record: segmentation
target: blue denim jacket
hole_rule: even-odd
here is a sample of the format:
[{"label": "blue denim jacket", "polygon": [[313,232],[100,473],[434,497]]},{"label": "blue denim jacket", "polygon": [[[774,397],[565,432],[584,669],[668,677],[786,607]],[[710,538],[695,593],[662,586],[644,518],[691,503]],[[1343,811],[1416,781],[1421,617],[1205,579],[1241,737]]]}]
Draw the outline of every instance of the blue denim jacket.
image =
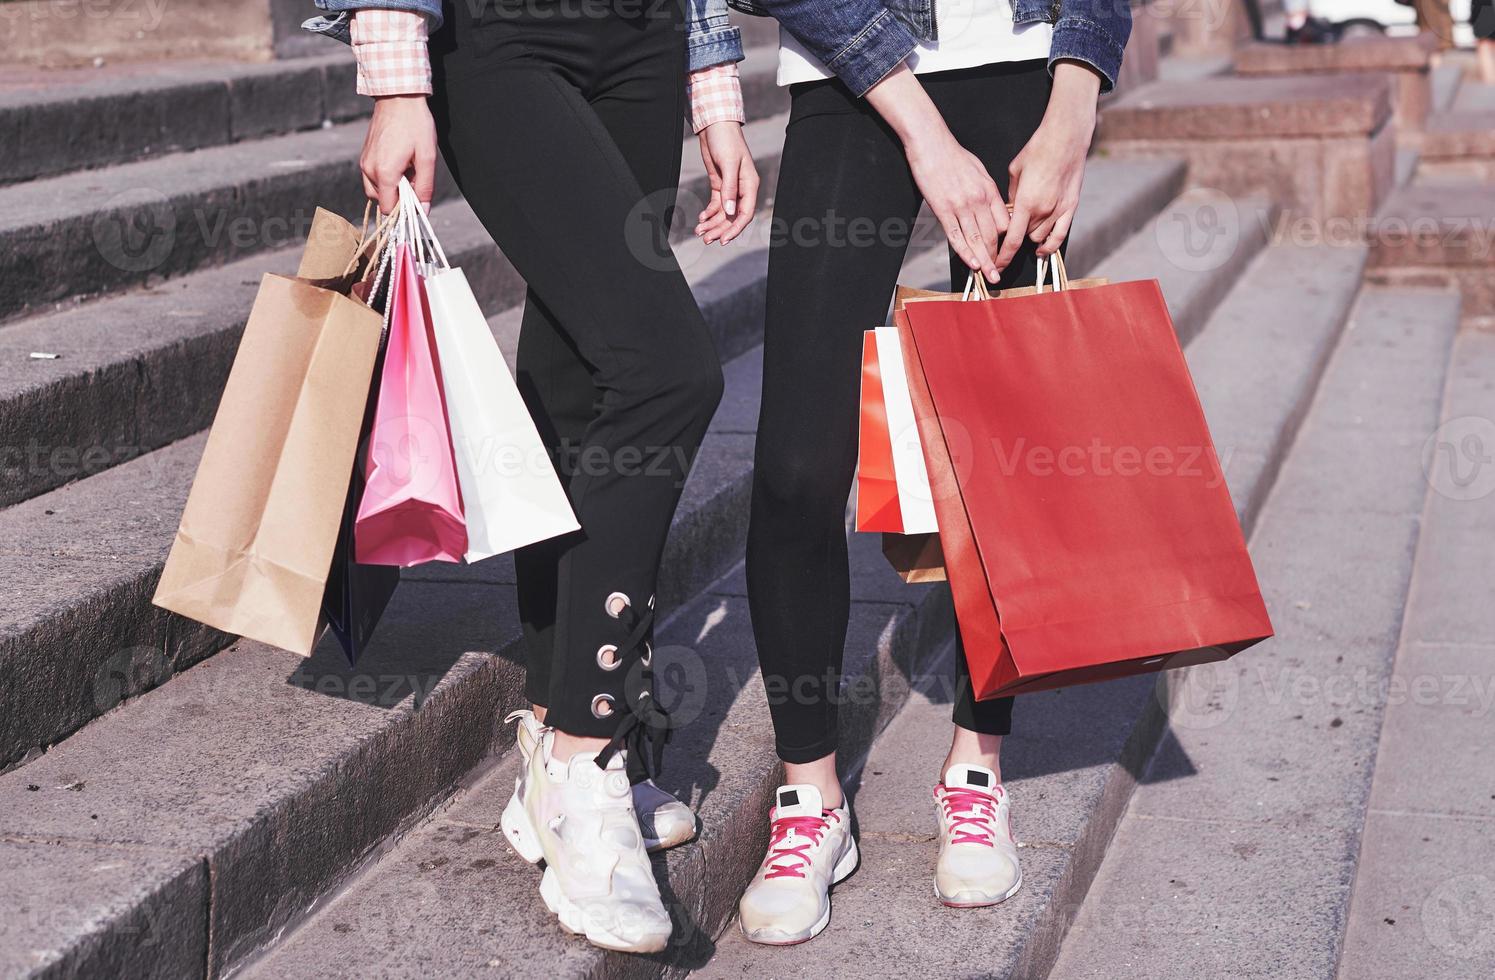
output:
[{"label": "blue denim jacket", "polygon": [[[739,28],[728,23],[727,0],[687,0],[687,29],[688,69],[692,71],[725,63],[741,61],[744,55]],[[348,12],[364,8],[398,9],[422,12],[428,15],[432,32],[443,23],[442,0],[315,0],[316,7],[336,15],[312,18],[303,24],[304,29],[330,37],[345,43],[349,41]]]},{"label": "blue denim jacket", "polygon": [[[860,97],[907,57],[919,41],[936,42],[935,0],[726,0],[730,6],[745,13],[773,17]],[[1062,59],[1082,61],[1096,68],[1102,76],[1102,92],[1114,87],[1131,27],[1131,0],[1012,0],[1015,24],[1046,22],[1055,25],[1049,63]]]}]

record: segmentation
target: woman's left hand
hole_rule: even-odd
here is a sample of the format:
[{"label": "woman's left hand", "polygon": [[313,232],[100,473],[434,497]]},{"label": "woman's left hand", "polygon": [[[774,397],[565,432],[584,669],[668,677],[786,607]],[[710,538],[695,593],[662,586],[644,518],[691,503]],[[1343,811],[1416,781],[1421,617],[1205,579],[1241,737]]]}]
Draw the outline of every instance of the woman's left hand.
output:
[{"label": "woman's left hand", "polygon": [[724,246],[739,236],[755,215],[759,178],[743,135],[743,125],[734,121],[722,121],[706,127],[699,135],[701,153],[711,187],[711,200],[699,216],[695,232],[707,245],[718,239]]},{"label": "woman's left hand", "polygon": [[1014,209],[995,263],[1000,270],[1008,266],[1026,238],[1037,243],[1039,257],[1055,253],[1068,235],[1083,183],[1085,160],[1095,127],[1100,78],[1092,69],[1078,62],[1062,61],[1055,65],[1050,101],[1038,129],[1010,165],[1009,201]]}]

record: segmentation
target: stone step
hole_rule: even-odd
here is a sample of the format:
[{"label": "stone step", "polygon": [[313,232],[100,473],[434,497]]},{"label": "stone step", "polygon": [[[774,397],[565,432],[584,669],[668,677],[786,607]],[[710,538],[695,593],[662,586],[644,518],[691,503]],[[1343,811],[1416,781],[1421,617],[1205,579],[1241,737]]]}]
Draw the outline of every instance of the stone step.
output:
[{"label": "stone step", "polygon": [[1438,424],[1449,352],[1459,322],[1458,299],[1452,292],[1367,289],[1359,300],[1249,540],[1278,636],[1235,660],[1176,674],[1168,732],[1148,766],[1050,975],[1065,980],[1133,973],[1143,963],[1152,977],[1278,976],[1290,961],[1292,975],[1326,977],[1337,973],[1383,711],[1378,695],[1395,653],[1427,486],[1422,467],[1422,447]]},{"label": "stone step", "polygon": [[347,51],[333,53],[330,44],[319,57],[283,62],[149,62],[80,69],[0,72],[0,142],[8,147],[0,163],[0,184],[26,180],[319,127],[368,115],[373,102],[355,93],[355,65]]},{"label": "stone step", "polygon": [[1434,113],[1447,111],[1453,104],[1465,79],[1465,68],[1461,62],[1444,59],[1431,70],[1431,108]]},{"label": "stone step", "polygon": [[[355,62],[344,46],[310,36],[317,54],[312,57],[258,63],[237,61],[175,61],[111,64],[101,68],[0,70],[0,144],[8,147],[0,162],[0,185],[333,125],[368,116],[373,101],[355,93]],[[784,111],[788,104],[787,90],[776,87],[776,49],[750,48],[740,68],[746,113],[750,122]]]},{"label": "stone step", "polygon": [[[460,761],[446,766],[447,757],[459,750],[459,744],[450,741],[451,729],[432,730],[441,725],[455,725],[458,716],[491,718],[498,704],[517,701],[517,687],[507,681],[499,687],[491,662],[476,655],[459,657],[461,641],[433,642],[431,621],[438,621],[438,632],[454,630],[466,614],[462,604],[475,607],[479,599],[507,611],[504,621],[513,621],[507,591],[493,599],[492,590],[508,581],[507,562],[501,558],[470,568],[418,569],[410,575],[411,586],[402,588],[401,607],[391,611],[382,640],[384,652],[376,654],[362,670],[387,678],[428,677],[428,667],[417,675],[405,668],[405,659],[420,657],[441,662],[441,669],[455,664],[462,674],[459,679],[450,674],[431,698],[444,694],[447,703],[461,705],[447,714],[437,713],[448,721],[425,723],[426,716],[401,717],[397,723],[406,727],[391,735],[378,725],[395,725],[395,720],[374,724],[377,719],[360,718],[352,735],[345,732],[335,737],[322,723],[296,722],[296,735],[311,738],[311,729],[328,735],[326,740],[363,754],[339,764],[358,771],[381,771],[380,766],[369,763],[369,738],[380,750],[429,751],[419,739],[436,738],[431,744],[448,746],[441,770],[433,775],[422,773],[412,790],[399,786],[398,774],[384,788],[394,796],[371,802],[354,792],[353,799],[338,795],[331,808],[327,799],[336,794],[335,762],[306,762],[307,771],[296,769],[295,773],[257,769],[262,774],[244,777],[250,785],[269,792],[302,792],[294,801],[256,822],[223,813],[220,793],[202,787],[202,781],[243,770],[220,757],[190,756],[196,762],[161,764],[160,772],[172,772],[193,785],[172,791],[168,823],[175,829],[176,824],[211,817],[225,841],[238,841],[231,852],[236,856],[255,850],[231,834],[252,825],[257,831],[290,834],[286,820],[306,814],[300,834],[319,835],[315,844],[322,849],[333,849],[299,869],[295,857],[286,857],[274,874],[282,877],[243,886],[253,892],[253,898],[240,898],[237,885],[219,895],[234,895],[214,911],[236,921],[217,923],[214,928],[225,951],[215,954],[214,965],[238,958],[271,935],[321,892],[312,880],[320,881],[320,890],[330,886],[368,850],[445,794],[433,786],[445,779],[449,782],[476,762],[470,747]],[[163,663],[164,658],[139,651],[123,654],[111,645],[108,626],[149,609],[145,603],[170,538],[172,515],[177,513],[189,481],[195,447],[186,449],[176,469],[180,473],[171,499],[152,500],[144,508],[127,508],[130,515],[152,514],[158,526],[140,528],[129,556],[142,552],[155,566],[115,577],[114,584],[103,583],[96,541],[114,541],[125,535],[108,524],[103,511],[106,502],[132,499],[141,486],[151,487],[141,474],[155,460],[164,459],[164,450],[78,484],[58,494],[105,486],[106,477],[124,480],[124,487],[108,487],[94,495],[97,505],[92,515],[56,511],[65,517],[75,518],[75,527],[87,529],[87,538],[68,551],[56,547],[59,562],[71,553],[76,562],[57,569],[57,577],[47,583],[30,584],[21,594],[32,597],[37,611],[57,608],[57,595],[105,594],[110,589],[127,594],[123,608],[111,608],[108,601],[94,601],[93,621],[85,611],[62,610],[53,617],[62,624],[46,643],[29,649],[22,644],[24,669],[18,669],[18,677],[46,673],[57,666],[57,657],[48,651],[71,650],[66,665],[77,677],[43,678],[42,685],[50,697],[58,690],[77,690],[82,707],[72,707],[86,720],[90,712],[111,707],[122,697],[140,692],[170,677],[170,663]],[[153,715],[146,723],[133,720],[155,709],[146,705],[190,705],[191,712],[199,710],[196,694],[203,688],[224,691],[243,697],[236,703],[252,713],[260,696],[274,696],[282,701],[297,698],[296,692],[283,692],[285,676],[302,670],[302,659],[246,642],[134,699],[58,745],[51,752],[0,778],[0,796],[4,795],[8,780],[39,787],[52,786],[53,772],[82,771],[84,763],[74,761],[117,741],[120,725],[141,725],[143,729],[161,725]],[[84,920],[42,914],[10,919],[15,928],[37,928],[37,932],[0,947],[53,950],[65,962],[118,962],[141,927],[142,907],[167,908],[170,902],[185,901],[184,908],[204,900],[200,889],[200,862],[193,869],[163,858],[157,865],[141,868],[144,884],[130,874],[99,883],[104,888],[95,905],[84,902],[90,910]],[[688,498],[704,480],[716,488],[705,492],[712,500],[721,500],[722,509],[745,503],[747,465],[750,465],[750,434],[755,416],[757,378],[755,356],[743,356],[728,366],[728,393],[713,429],[712,445],[735,445],[742,458],[732,456],[718,465],[700,462],[688,486]],[[703,567],[725,551],[742,548],[742,522],[697,506],[686,506],[677,521],[673,542],[682,539],[682,531],[701,536],[672,547],[666,564],[668,580],[662,586],[662,599],[685,598],[709,570]],[[1117,194],[1157,194],[1156,185],[1177,180],[1177,169],[1172,164],[1127,164],[1114,172],[1127,175],[1112,186],[1108,166],[1095,166],[1087,183],[1087,204]],[[857,538],[863,553],[872,548],[872,560],[860,559],[860,568],[871,568],[870,581],[882,581],[894,590],[878,600],[892,605],[905,604],[914,593],[885,571],[881,557],[876,556],[876,542],[869,538]],[[351,673],[342,668],[335,650],[324,648],[305,669],[313,669],[315,677],[334,694],[340,683],[347,690]],[[138,820],[141,807],[104,802],[115,814],[114,836],[99,848],[110,853],[121,831],[119,822],[130,823],[130,813]],[[154,634],[138,642],[149,651],[169,648],[169,629],[179,629],[179,620],[162,620]],[[198,856],[211,850],[210,832],[195,825],[171,840],[191,840]],[[285,744],[256,742],[256,759],[296,756]],[[1124,237],[1124,232],[1090,225],[1075,230],[1076,241],[1090,235]],[[177,929],[184,921],[168,910],[154,917],[158,930]],[[176,802],[197,798],[201,789],[214,799],[214,807],[205,809]],[[144,785],[110,782],[111,792],[151,793]],[[202,728],[168,751],[184,751],[203,737]],[[268,810],[271,805],[257,797],[244,802],[252,814]],[[460,586],[460,593],[427,593],[428,586]],[[471,699],[486,699],[486,716],[477,708],[477,716],[471,716]],[[41,510],[44,497],[0,513],[3,516],[35,505]],[[743,588],[737,580],[720,588],[737,596]],[[495,318],[495,332],[506,337],[505,318]],[[1130,214],[1130,209],[1110,205],[1118,220]],[[31,856],[16,854],[16,869],[30,863]],[[482,641],[477,650],[495,650],[497,641]],[[18,556],[18,570],[31,565],[30,556]],[[258,679],[252,684],[234,671],[249,671]],[[240,709],[231,704],[220,717],[232,717]],[[479,616],[481,623],[495,620],[490,609]],[[344,843],[344,825],[353,828],[350,843]],[[0,838],[6,838],[10,828],[0,819]],[[1149,168],[1155,177],[1151,181],[1137,178]],[[206,754],[227,751],[227,748],[203,747]],[[416,653],[401,653],[406,644],[416,644]],[[83,907],[70,891],[69,907]],[[286,884],[283,880],[294,873],[306,876]],[[178,722],[167,723],[163,731],[176,731]],[[378,729],[362,742],[357,734]],[[67,632],[73,620],[79,625],[74,634]],[[202,959],[199,937],[196,938],[197,958]],[[43,740],[66,733],[66,726]],[[82,921],[98,924],[75,929]],[[202,919],[202,907],[196,907],[197,919]],[[8,889],[15,896],[26,889]],[[211,732],[211,719],[202,720]],[[6,704],[6,718],[14,715]],[[22,744],[38,744],[21,737]],[[143,759],[140,765],[155,765]],[[254,869],[244,870],[253,877]]]},{"label": "stone step", "polygon": [[[0,187],[0,320],[67,301],[146,285],[301,243],[317,206],[345,214],[361,214],[365,202],[357,162],[366,131],[365,123],[356,122],[315,130],[270,137]],[[785,116],[774,116],[751,123],[746,134],[765,184],[774,182]],[[683,145],[682,202],[688,206],[710,195],[694,137]],[[455,189],[442,167],[437,182],[437,200],[451,196]],[[683,221],[676,234],[690,234]]]},{"label": "stone step", "polygon": [[1368,228],[1370,279],[1385,285],[1439,285],[1459,287],[1463,296],[1463,312],[1466,317],[1495,315],[1495,231],[1488,218],[1495,213],[1495,183],[1480,180],[1419,177],[1391,194]]},{"label": "stone step", "polygon": [[[0,325],[0,446],[10,447],[0,465],[0,506],[26,499],[198,431],[209,424],[263,273],[294,273],[306,228],[284,223],[279,243],[289,245],[139,289]],[[496,313],[523,301],[524,282],[497,249],[467,204],[456,198],[434,206],[431,218],[452,262],[464,269],[484,309]],[[710,281],[702,305],[720,340],[736,352],[755,342],[758,320],[735,318],[742,291],[752,288],[752,279],[741,274],[756,260],[742,257],[749,244],[707,248],[688,240],[677,246],[688,276],[696,286]],[[772,117],[747,126],[750,143],[767,173],[775,174],[784,117]],[[694,146],[686,148],[682,195],[698,195],[706,179]],[[311,217],[304,202],[323,200],[308,193],[284,213]],[[30,358],[32,352],[60,355],[51,361]],[[740,327],[749,330],[746,340],[735,336]]]},{"label": "stone step", "polygon": [[[169,387],[165,368],[139,371],[142,389],[184,410],[150,435],[168,445],[147,445],[121,466],[113,456],[98,473],[0,511],[0,558],[12,578],[13,601],[0,624],[0,667],[21,679],[0,693],[0,770],[56,742],[124,698],[153,686],[232,642],[232,638],[151,606],[149,602],[195,472],[204,438],[190,435],[209,425],[242,322],[206,346],[179,342],[166,349],[179,376]],[[762,280],[767,256],[715,248],[688,271],[724,357],[754,347],[762,332]],[[117,406],[135,404],[138,415],[151,406],[127,391],[110,396],[96,369],[80,379],[72,398],[99,397],[100,418],[132,417]],[[490,325],[510,358],[517,340],[518,310],[491,318]],[[43,469],[66,462],[70,475],[80,475],[81,457],[50,455]],[[214,357],[221,358],[221,373],[208,374]],[[126,433],[117,445],[133,448]],[[733,389],[738,402],[751,394]],[[707,550],[707,566],[720,557]],[[247,303],[253,284],[241,288]],[[102,682],[112,694],[96,692]],[[57,650],[70,652],[58,663]]]},{"label": "stone step", "polygon": [[[329,638],[309,660],[247,640],[166,680],[158,648],[125,648],[112,662],[90,665],[60,636],[29,661],[4,667],[44,701],[69,690],[105,709],[142,673],[165,683],[111,710],[39,758],[0,777],[0,889],[8,906],[0,921],[0,975],[175,976],[219,974],[271,939],[386,839],[412,824],[449,795],[459,778],[513,738],[499,720],[522,696],[518,622],[508,558],[469,566],[428,566],[406,576],[368,653],[353,670]],[[754,351],[726,365],[728,392],[686,487],[664,559],[659,601],[666,611],[697,595],[741,558],[751,466],[758,356]],[[23,555],[33,584],[21,592],[40,611],[56,608],[59,594],[80,595],[80,571],[102,566],[96,541],[112,538],[122,547],[115,572],[143,597],[150,593],[187,480],[180,480],[141,507],[119,493],[43,517],[57,525],[47,559]],[[139,523],[137,541],[124,541],[89,518],[126,500]],[[200,437],[152,453],[177,457],[177,471],[189,478]],[[147,457],[71,488],[89,490],[135,477]],[[114,874],[96,874],[102,860]]]},{"label": "stone step", "polygon": [[1478,458],[1495,446],[1495,428],[1489,419],[1495,364],[1495,332],[1465,330],[1455,339],[1442,417],[1428,470],[1430,486],[1412,571],[1413,580],[1390,682],[1349,910],[1339,977],[1435,976],[1449,980],[1474,980],[1487,974],[1493,961],[1488,932],[1467,928],[1466,910],[1488,909],[1490,856],[1495,837],[1495,759],[1489,748],[1488,717],[1495,690],[1490,683],[1495,655],[1495,606],[1489,602],[1489,583],[1495,580],[1495,553],[1487,546],[1495,518],[1494,472]]},{"label": "stone step", "polygon": [[1317,220],[1348,217],[1361,219],[1373,213],[1390,188],[1394,176],[1395,128],[1391,124],[1390,84],[1381,73],[1263,77],[1224,76],[1175,81],[1166,78],[1136,89],[1102,109],[1098,138],[1099,151],[1117,157],[1170,157],[1188,160],[1190,184],[1234,196],[1267,195],[1292,215]]},{"label": "stone step", "polygon": [[1185,191],[1089,273],[1117,282],[1151,278],[1158,280],[1179,337],[1186,342],[1199,332],[1212,311],[1268,241],[1277,209],[1268,197],[1257,195],[1234,198],[1201,188]]},{"label": "stone step", "polygon": [[[1013,823],[1022,851],[1024,889],[998,908],[952,912],[936,904],[929,893],[934,851],[929,790],[948,741],[948,688],[936,683],[912,701],[873,748],[855,801],[863,843],[863,869],[836,890],[833,925],[809,946],[781,951],[749,944],[735,931],[723,937],[703,976],[786,975],[809,971],[833,974],[853,962],[858,976],[896,975],[908,948],[917,945],[921,967],[932,976],[966,975],[961,965],[979,961],[983,977],[1046,977],[1074,911],[1082,903],[1143,766],[1162,734],[1169,687],[1167,674],[1025,696],[1017,701],[1014,733],[1004,739],[1003,778],[1014,799]],[[1364,250],[1275,246],[1260,254],[1185,350],[1242,523],[1249,531],[1320,378],[1320,369],[1341,331],[1359,285]],[[867,943],[868,930],[876,928],[879,941]],[[1124,920],[1134,925],[1152,920],[1139,917]]]},{"label": "stone step", "polygon": [[1460,177],[1488,182],[1495,179],[1495,85],[1481,82],[1474,78],[1464,79],[1462,64],[1451,62],[1443,67],[1456,74],[1421,140],[1424,160],[1421,172],[1429,176]]},{"label": "stone step", "polygon": [[1234,71],[1241,75],[1327,75],[1351,73],[1385,73],[1390,80],[1394,118],[1403,135],[1422,130],[1432,108],[1431,62],[1438,46],[1436,38],[1431,32],[1404,37],[1376,36],[1358,37],[1331,44],[1285,44],[1277,42],[1253,42],[1234,51]]}]

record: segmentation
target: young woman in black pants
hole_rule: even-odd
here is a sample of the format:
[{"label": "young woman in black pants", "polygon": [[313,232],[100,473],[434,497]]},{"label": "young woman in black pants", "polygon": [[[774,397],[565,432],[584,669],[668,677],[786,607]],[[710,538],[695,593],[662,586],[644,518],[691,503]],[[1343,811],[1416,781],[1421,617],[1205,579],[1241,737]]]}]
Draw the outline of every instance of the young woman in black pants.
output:
[{"label": "young woman in black pants", "polygon": [[[836,769],[839,676],[850,606],[845,512],[856,460],[862,331],[884,321],[915,216],[927,200],[951,245],[951,287],[960,290],[974,269],[1003,286],[1033,285],[1038,258],[1061,248],[1076,205],[1100,87],[1114,77],[1126,32],[1113,21],[1074,28],[1074,0],[1064,0],[1056,23],[1015,24],[1007,0],[943,0],[931,7],[940,41],[897,41],[901,20],[872,0],[850,0],[842,31],[827,8],[792,0],[768,0],[781,25],[780,81],[790,83],[791,107],[775,202],[769,265],[762,397],[747,556],[748,591],[755,635],[785,777],[772,813],[768,855],[739,905],[742,931],[755,942],[784,945],[812,939],[830,920],[829,887],[855,869],[858,855]],[[1022,881],[998,764],[1001,738],[1011,730],[1012,698],[976,702],[961,654],[950,753],[933,779],[940,846],[933,879],[939,900],[956,907],[996,904],[1016,892]],[[1109,40],[1098,58],[1088,54],[1102,33]],[[912,2],[887,4],[906,13]]]},{"label": "young woman in black pants", "polygon": [[742,46],[720,0],[677,2],[503,0],[445,5],[436,0],[318,0],[323,7],[359,13],[320,25],[332,34],[348,27],[359,63],[360,89],[378,99],[361,162],[368,193],[388,213],[399,178],[409,173],[422,201],[431,201],[437,145],[469,204],[529,286],[517,357],[518,383],[555,456],[582,530],[526,549],[516,559],[519,604],[528,650],[527,692],[533,709],[514,713],[527,766],[500,821],[513,846],[527,861],[547,860],[540,896],[565,928],[607,948],[635,952],[660,951],[671,931],[645,848],[677,844],[695,835],[694,814],[647,779],[644,755],[657,759],[667,719],[653,703],[651,670],[656,581],[666,537],[687,472],[720,397],[722,378],[714,343],[666,239],[678,180],[689,74],[692,118],[715,192],[700,231],[709,240],[731,241],[752,216],[757,180],[743,140],[735,64]]}]

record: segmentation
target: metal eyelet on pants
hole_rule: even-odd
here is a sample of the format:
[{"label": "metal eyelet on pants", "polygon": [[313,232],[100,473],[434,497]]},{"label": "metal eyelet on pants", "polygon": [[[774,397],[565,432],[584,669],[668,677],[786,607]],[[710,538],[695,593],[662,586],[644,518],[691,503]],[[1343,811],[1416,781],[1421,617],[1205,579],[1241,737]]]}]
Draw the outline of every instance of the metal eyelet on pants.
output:
[{"label": "metal eyelet on pants", "polygon": [[598,694],[592,699],[591,708],[594,717],[601,719],[612,716],[614,712],[615,699],[611,695],[605,694]]},{"label": "metal eyelet on pants", "polygon": [[615,645],[609,644],[599,648],[596,655],[597,662],[600,668],[605,671],[613,671],[622,665],[622,659],[618,654],[618,649]]},{"label": "metal eyelet on pants", "polygon": [[[612,592],[605,600],[604,607],[607,614],[614,619],[620,619],[623,610],[631,606],[631,601],[627,594],[620,592]],[[614,609],[615,603],[622,603],[618,608]]]}]

